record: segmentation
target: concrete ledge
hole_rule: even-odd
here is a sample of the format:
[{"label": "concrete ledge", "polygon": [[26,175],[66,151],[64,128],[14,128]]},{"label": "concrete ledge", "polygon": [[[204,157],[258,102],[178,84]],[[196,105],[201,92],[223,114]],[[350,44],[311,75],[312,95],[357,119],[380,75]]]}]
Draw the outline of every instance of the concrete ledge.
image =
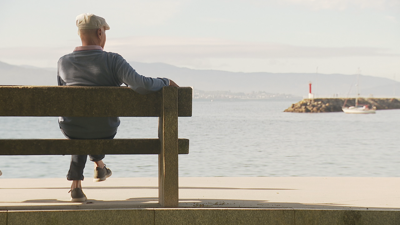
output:
[{"label": "concrete ledge", "polygon": [[0,211],[0,224],[15,225],[23,224],[36,225],[74,225],[78,224],[93,225],[103,224],[112,225],[130,224],[161,225],[192,224],[219,225],[224,224],[263,225],[267,224],[280,225],[349,225],[353,224],[372,225],[398,225],[400,221],[400,211],[348,210],[306,210],[284,209],[239,209],[225,208],[203,209],[199,208],[183,209],[160,209],[150,208],[148,209],[131,209],[87,210],[39,211],[10,211],[8,212]]},{"label": "concrete ledge", "polygon": [[292,225],[294,221],[294,214],[293,210],[256,209],[226,209],[221,208],[219,209],[179,209],[175,210],[157,209],[155,211],[155,224],[159,225],[182,224],[204,224],[210,225],[233,224],[244,224],[242,225],[261,224]]},{"label": "concrete ledge", "polygon": [[21,224],[38,225],[70,225],[83,224],[87,225],[96,224],[117,224],[121,225],[126,224],[154,224],[154,212],[150,210],[137,209],[135,210],[84,210],[74,211],[70,210],[62,211],[12,211],[8,212],[7,225],[17,225]]},{"label": "concrete ledge", "polygon": [[2,225],[6,225],[8,224],[7,221],[8,212],[5,210],[0,210],[0,224]]},{"label": "concrete ledge", "polygon": [[391,225],[400,224],[400,211],[388,211],[366,210],[295,210],[295,225],[330,225],[334,224],[341,225],[354,225],[358,224],[367,225]]}]

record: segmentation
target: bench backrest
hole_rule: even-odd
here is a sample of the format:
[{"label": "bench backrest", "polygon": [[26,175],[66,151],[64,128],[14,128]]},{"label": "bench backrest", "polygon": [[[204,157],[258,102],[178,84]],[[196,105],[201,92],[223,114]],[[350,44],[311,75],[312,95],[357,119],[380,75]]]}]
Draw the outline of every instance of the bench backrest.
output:
[{"label": "bench backrest", "polygon": [[[187,117],[192,115],[192,88],[188,87],[177,88],[171,87],[165,87],[160,91],[145,95],[138,94],[128,87],[90,87],[40,86],[0,86],[0,116],[76,116],[89,117],[112,116],[149,117],[161,117],[168,114]],[[74,140],[52,139],[4,139],[0,138],[0,155],[50,155],[73,154],[159,154],[161,149],[160,139],[137,139],[133,138],[129,139],[99,140]],[[189,139],[178,139],[178,154],[189,154]],[[169,132],[170,128],[166,130],[159,126],[159,132]],[[173,105],[177,105],[177,109],[173,109]]]},{"label": "bench backrest", "polygon": [[[163,101],[168,101],[163,94],[162,90],[154,93],[143,95],[137,93],[127,87],[91,87],[87,86],[83,87],[59,86],[0,86],[0,116],[65,116],[88,117],[105,117],[110,116],[133,117],[160,117],[162,114],[162,105]],[[178,90],[178,116],[183,117],[187,117],[192,115],[192,88],[188,87],[180,87]],[[175,87],[166,87],[163,89],[169,89]]]}]

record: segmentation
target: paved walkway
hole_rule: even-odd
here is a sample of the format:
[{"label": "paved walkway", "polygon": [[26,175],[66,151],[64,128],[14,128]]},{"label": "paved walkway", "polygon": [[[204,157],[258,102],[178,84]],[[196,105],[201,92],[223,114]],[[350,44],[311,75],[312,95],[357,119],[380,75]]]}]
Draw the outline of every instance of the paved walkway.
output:
[{"label": "paved walkway", "polygon": [[[400,178],[315,178],[293,177],[286,178],[276,177],[242,177],[236,178],[228,177],[196,178],[180,177],[180,200],[179,207],[186,208],[266,208],[289,209],[358,209],[400,211]],[[158,189],[157,178],[109,178],[106,182],[95,183],[88,179],[83,182],[84,191],[88,198],[86,203],[70,203],[69,182],[62,178],[48,179],[4,179],[0,176],[0,210],[12,210],[75,209],[101,209],[124,208],[159,208],[158,201]]]}]

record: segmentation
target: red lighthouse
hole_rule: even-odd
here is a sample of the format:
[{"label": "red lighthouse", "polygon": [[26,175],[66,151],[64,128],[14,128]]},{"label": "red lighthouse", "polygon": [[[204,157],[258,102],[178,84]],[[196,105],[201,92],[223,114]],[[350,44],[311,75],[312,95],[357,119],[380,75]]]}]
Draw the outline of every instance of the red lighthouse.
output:
[{"label": "red lighthouse", "polygon": [[309,82],[309,99],[312,99],[313,98],[312,89],[312,84],[313,83]]}]

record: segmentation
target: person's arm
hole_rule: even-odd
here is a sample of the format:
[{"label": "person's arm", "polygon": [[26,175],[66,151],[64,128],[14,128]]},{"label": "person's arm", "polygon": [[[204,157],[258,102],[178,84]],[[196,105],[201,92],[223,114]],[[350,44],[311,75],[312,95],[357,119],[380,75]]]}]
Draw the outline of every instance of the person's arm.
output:
[{"label": "person's arm", "polygon": [[139,74],[127,63],[125,59],[118,55],[119,57],[117,60],[116,68],[116,73],[121,82],[126,84],[132,89],[137,92],[141,94],[145,94],[160,90],[163,86],[173,86],[178,87],[178,85],[173,81],[169,79],[165,78],[153,78],[144,76]]}]

